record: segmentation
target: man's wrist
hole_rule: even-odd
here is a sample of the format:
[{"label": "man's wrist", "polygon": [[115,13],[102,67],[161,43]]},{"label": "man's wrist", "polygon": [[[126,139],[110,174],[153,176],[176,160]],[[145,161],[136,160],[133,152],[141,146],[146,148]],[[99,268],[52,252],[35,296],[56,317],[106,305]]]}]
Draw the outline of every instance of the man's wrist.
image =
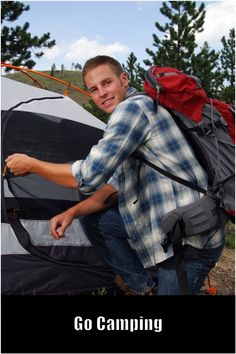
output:
[{"label": "man's wrist", "polygon": [[37,169],[39,161],[39,160],[36,159],[32,157],[30,157],[30,159],[29,172],[33,173],[37,173],[38,171],[38,167]]}]

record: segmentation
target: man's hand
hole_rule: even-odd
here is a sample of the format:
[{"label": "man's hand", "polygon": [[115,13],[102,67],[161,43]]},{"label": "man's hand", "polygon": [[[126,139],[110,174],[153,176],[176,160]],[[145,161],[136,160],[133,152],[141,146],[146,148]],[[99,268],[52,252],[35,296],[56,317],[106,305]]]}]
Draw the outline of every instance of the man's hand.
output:
[{"label": "man's hand", "polygon": [[34,166],[35,159],[25,154],[15,153],[15,154],[8,156],[5,161],[7,167],[15,176],[26,175],[32,172],[33,164]]},{"label": "man's hand", "polygon": [[72,214],[69,209],[66,211],[57,215],[50,220],[50,232],[53,237],[58,240],[59,239],[62,237],[64,237],[64,234],[69,225],[71,225],[72,222],[74,218],[73,212]]},{"label": "man's hand", "polygon": [[55,163],[43,161],[29,156],[24,154],[16,153],[11,155],[6,158],[6,165],[15,176],[20,176],[32,173],[36,174],[53,182],[66,187],[78,189],[78,185],[76,179],[73,177],[71,169],[71,163]]},{"label": "man's hand", "polygon": [[50,222],[50,232],[53,237],[58,240],[59,238],[64,236],[65,231],[72,222],[75,217],[90,215],[94,213],[98,212],[109,207],[115,203],[117,203],[117,196],[118,192],[115,188],[108,184],[104,184],[98,191],[91,196],[84,200],[78,203],[64,212],[53,217]]}]

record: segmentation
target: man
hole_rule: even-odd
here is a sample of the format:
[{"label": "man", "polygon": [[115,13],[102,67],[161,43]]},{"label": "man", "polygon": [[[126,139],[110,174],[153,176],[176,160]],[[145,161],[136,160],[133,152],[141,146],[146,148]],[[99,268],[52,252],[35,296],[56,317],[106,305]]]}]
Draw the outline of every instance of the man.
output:
[{"label": "man", "polygon": [[[150,97],[142,95],[136,95],[134,89],[128,86],[128,77],[118,62],[112,58],[105,56],[98,56],[87,61],[83,69],[83,78],[93,100],[98,107],[106,112],[111,114],[103,137],[97,145],[93,147],[85,160],[77,161],[71,165],[67,164],[53,164],[37,160],[22,154],[15,154],[6,158],[7,167],[16,175],[33,172],[60,184],[76,187],[84,194],[94,193],[102,185],[102,195],[109,195],[119,190],[119,210],[116,215],[116,234],[119,224],[125,226],[128,242],[138,255],[145,268],[157,265],[158,295],[175,295],[180,293],[176,272],[175,259],[172,248],[165,253],[162,246],[165,236],[160,226],[161,220],[165,214],[174,209],[191,203],[201,198],[200,193],[182,185],[160,174],[136,158],[133,153],[137,153],[156,165],[205,188],[207,184],[207,175],[199,164],[181,132],[168,112],[159,105],[156,112],[153,101]],[[224,230],[216,230],[213,237],[209,234],[188,238],[185,247],[185,265],[191,294],[197,294],[201,287],[206,276],[220,256],[223,247],[224,235]],[[137,290],[125,279],[131,289],[139,293],[146,293],[152,286],[148,279],[145,288]],[[95,232],[99,224],[104,224],[95,214],[93,223]],[[109,242],[114,242],[111,232]],[[105,224],[109,223],[106,218]]]}]

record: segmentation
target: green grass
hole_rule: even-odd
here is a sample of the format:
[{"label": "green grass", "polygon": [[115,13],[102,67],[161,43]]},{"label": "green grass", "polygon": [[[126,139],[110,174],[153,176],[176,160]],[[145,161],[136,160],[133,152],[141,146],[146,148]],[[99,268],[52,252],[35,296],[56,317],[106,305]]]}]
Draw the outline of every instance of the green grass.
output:
[{"label": "green grass", "polygon": [[[55,71],[54,77],[65,81],[69,83],[77,86],[82,89],[85,89],[82,80],[82,76],[81,71],[72,71],[66,70],[61,73],[61,71]],[[39,82],[42,87],[48,90],[61,94],[63,94],[67,86],[65,85],[50,79],[33,73],[28,73]],[[82,106],[88,103],[89,97],[69,87],[68,96],[70,97],[76,102]],[[34,86],[34,81],[21,72],[16,72],[14,73],[10,73],[5,76],[9,78],[27,84]],[[50,71],[43,71],[41,72],[50,75]]]},{"label": "green grass", "polygon": [[227,233],[225,242],[225,246],[228,248],[233,249],[235,248],[235,225],[233,223],[229,222],[227,225]]}]

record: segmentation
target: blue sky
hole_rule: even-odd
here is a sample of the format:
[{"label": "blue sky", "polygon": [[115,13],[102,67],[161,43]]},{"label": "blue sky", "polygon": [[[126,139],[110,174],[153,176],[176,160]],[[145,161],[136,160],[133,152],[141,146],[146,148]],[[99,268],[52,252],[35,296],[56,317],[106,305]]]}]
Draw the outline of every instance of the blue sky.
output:
[{"label": "blue sky", "polygon": [[[134,52],[139,62],[143,65],[143,59],[150,58],[145,51],[146,48],[154,49],[152,33],[160,34],[155,27],[155,22],[162,24],[167,23],[167,18],[161,14],[159,10],[163,1],[21,1],[30,5],[30,10],[23,13],[19,19],[13,23],[21,25],[27,21],[31,24],[29,30],[33,35],[41,36],[44,32],[50,32],[51,38],[56,40],[56,45],[50,50],[46,50],[44,56],[38,60],[34,69],[39,70],[49,70],[54,62],[59,70],[63,63],[67,69],[71,69],[72,62],[83,64],[89,57],[100,54],[107,54],[115,57],[123,63],[125,63],[130,52]],[[235,23],[235,5],[233,1],[204,1],[207,12],[204,32],[198,35],[197,40],[200,47],[205,39],[213,48],[218,49],[222,47],[220,40],[224,34],[228,37],[229,29],[233,27]]]}]

